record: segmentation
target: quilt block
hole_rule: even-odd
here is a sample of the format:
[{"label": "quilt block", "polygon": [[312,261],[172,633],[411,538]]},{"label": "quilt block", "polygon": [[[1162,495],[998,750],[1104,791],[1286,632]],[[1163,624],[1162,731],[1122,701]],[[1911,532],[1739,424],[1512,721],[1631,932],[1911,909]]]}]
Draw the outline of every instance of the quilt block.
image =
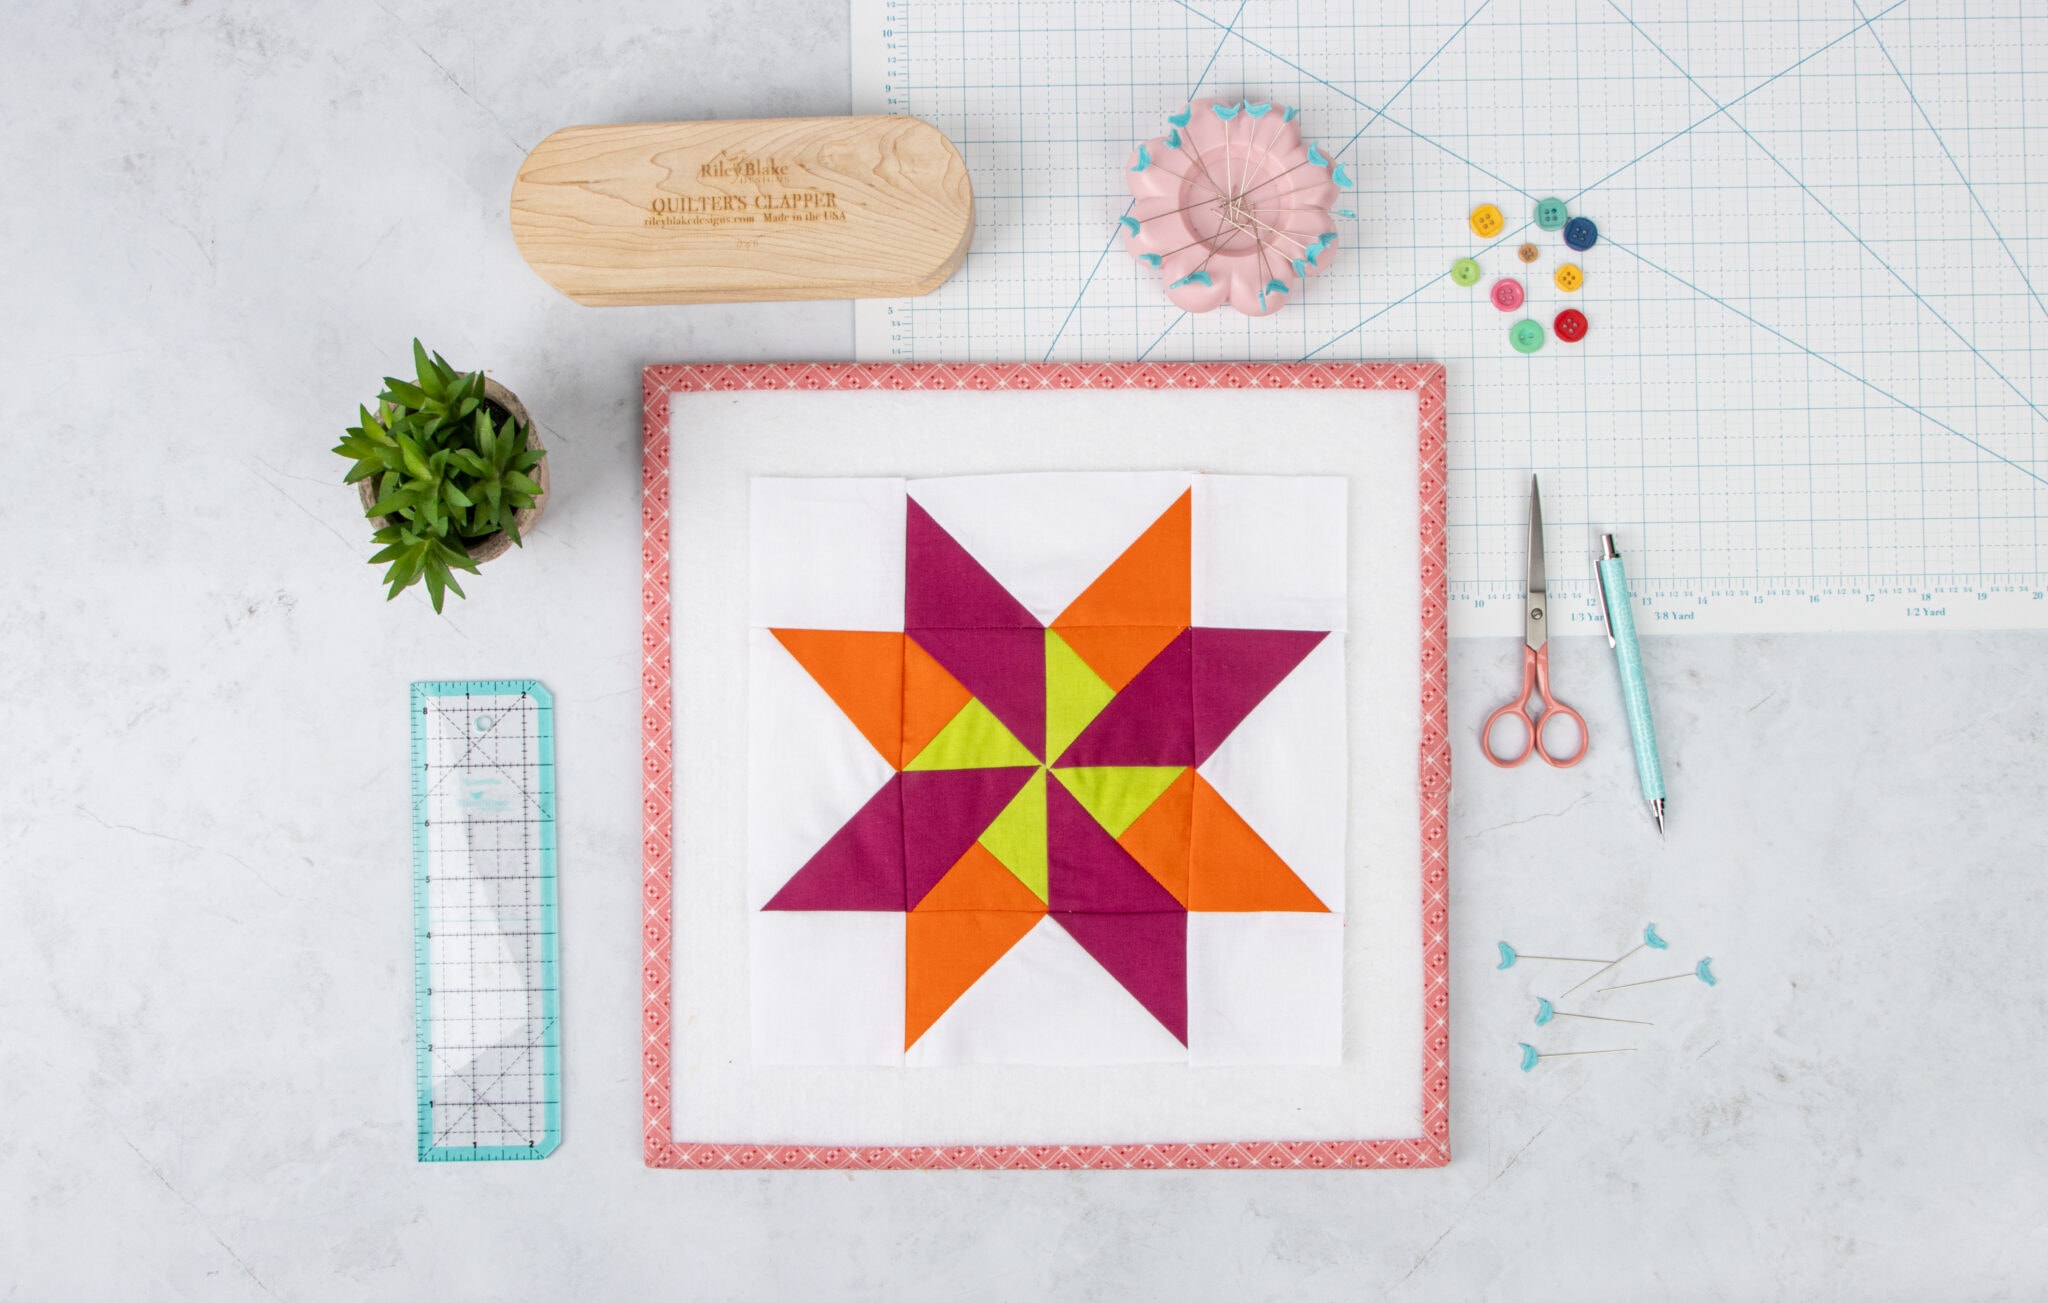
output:
[{"label": "quilt block", "polygon": [[757,479],[752,483],[749,816],[751,1018],[757,1062],[938,1066],[957,1064],[1337,1063],[1341,1056],[1346,803],[1345,668],[1347,522],[1344,480],[1324,477],[1078,472],[915,479]]}]

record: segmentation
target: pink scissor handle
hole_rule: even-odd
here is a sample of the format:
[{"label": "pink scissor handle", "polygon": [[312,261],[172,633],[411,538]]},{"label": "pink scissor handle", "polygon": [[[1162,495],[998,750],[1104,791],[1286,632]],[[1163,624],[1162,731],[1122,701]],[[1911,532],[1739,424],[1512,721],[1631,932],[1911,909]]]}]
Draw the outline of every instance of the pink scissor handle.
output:
[{"label": "pink scissor handle", "polygon": [[[1489,761],[1498,767],[1511,768],[1522,765],[1533,752],[1554,768],[1566,768],[1576,765],[1584,756],[1590,739],[1583,718],[1573,709],[1555,699],[1551,692],[1548,677],[1548,646],[1539,650],[1525,646],[1523,679],[1520,697],[1491,713],[1482,729],[1482,749]],[[1570,756],[1562,759],[1553,756],[1543,743],[1542,732],[1555,716],[1570,719],[1579,732],[1579,746]],[[1524,745],[1519,752],[1507,758],[1497,755],[1491,744],[1491,733],[1496,723],[1504,717],[1514,717],[1525,730]],[[1545,710],[1539,719],[1528,710],[1533,692],[1539,693]]]}]

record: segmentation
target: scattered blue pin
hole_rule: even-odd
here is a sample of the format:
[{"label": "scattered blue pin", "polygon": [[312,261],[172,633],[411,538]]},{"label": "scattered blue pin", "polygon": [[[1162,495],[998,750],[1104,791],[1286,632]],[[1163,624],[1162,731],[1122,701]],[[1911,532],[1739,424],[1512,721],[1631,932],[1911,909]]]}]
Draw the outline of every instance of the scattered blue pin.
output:
[{"label": "scattered blue pin", "polygon": [[1192,107],[1188,106],[1178,113],[1170,115],[1167,119],[1170,125],[1177,128],[1189,126],[1192,115]]},{"label": "scattered blue pin", "polygon": [[1570,957],[1521,954],[1504,941],[1497,943],[1500,954],[1500,961],[1496,970],[1504,970],[1510,968],[1519,960],[1535,960],[1565,962],[1580,962],[1602,964],[1608,962],[1599,958],[1581,957]]},{"label": "scattered blue pin", "polygon": [[1201,268],[1174,282],[1169,288],[1176,288],[1196,283],[1210,287],[1213,283],[1210,273]]},{"label": "scattered blue pin", "polygon": [[1537,1011],[1534,1020],[1536,1026],[1548,1026],[1555,1018],[1567,1018],[1651,1026],[1655,1024],[1645,1021],[1596,1016],[1557,1011],[1550,1000],[1539,997]]},{"label": "scattered blue pin", "polygon": [[1600,988],[1600,993],[1692,977],[1709,986],[1717,985],[1717,979],[1711,970],[1711,957],[1701,958],[1692,971],[1606,988]]},{"label": "scattered blue pin", "polygon": [[1655,923],[1649,923],[1644,929],[1642,943],[1573,986],[1561,994],[1567,996],[1599,977],[1604,973],[1646,948],[1661,950],[1668,948],[1668,944],[1657,934]]},{"label": "scattered blue pin", "polygon": [[1148,148],[1146,144],[1142,143],[1137,148],[1137,162],[1130,170],[1135,172],[1146,170],[1151,164]]},{"label": "scattered blue pin", "polygon": [[1128,215],[1123,215],[1118,220],[1133,236],[1140,232],[1140,224],[1138,220]]},{"label": "scattered blue pin", "polygon": [[1518,1043],[1521,1053],[1520,1069],[1526,1073],[1532,1071],[1539,1060],[1552,1057],[1566,1057],[1623,1052],[1635,1052],[1635,1047],[1623,1047],[1594,1050],[1540,1053],[1529,1043]]}]

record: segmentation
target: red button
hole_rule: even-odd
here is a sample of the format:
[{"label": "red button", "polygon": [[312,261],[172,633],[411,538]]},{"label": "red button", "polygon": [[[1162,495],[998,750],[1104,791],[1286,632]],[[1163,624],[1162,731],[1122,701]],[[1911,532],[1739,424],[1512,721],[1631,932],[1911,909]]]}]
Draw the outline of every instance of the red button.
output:
[{"label": "red button", "polygon": [[1587,318],[1578,310],[1569,308],[1559,312],[1554,321],[1554,331],[1559,339],[1569,342],[1575,342],[1583,338],[1588,328]]},{"label": "red button", "polygon": [[1501,278],[1491,288],[1490,297],[1495,307],[1502,311],[1512,311],[1520,307],[1524,300],[1524,290],[1519,282],[1511,278]]}]

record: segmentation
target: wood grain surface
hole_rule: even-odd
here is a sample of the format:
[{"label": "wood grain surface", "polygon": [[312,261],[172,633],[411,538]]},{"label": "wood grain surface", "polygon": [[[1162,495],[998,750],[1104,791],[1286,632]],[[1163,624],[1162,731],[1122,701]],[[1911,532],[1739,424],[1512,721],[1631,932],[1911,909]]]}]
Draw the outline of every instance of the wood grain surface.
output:
[{"label": "wood grain surface", "polygon": [[964,259],[974,224],[972,187],[960,154],[940,131],[914,117],[872,116],[686,122],[572,127],[548,135],[526,158],[512,187],[511,220],[515,243],[535,271],[564,294],[589,306],[924,295],[945,281]]}]

